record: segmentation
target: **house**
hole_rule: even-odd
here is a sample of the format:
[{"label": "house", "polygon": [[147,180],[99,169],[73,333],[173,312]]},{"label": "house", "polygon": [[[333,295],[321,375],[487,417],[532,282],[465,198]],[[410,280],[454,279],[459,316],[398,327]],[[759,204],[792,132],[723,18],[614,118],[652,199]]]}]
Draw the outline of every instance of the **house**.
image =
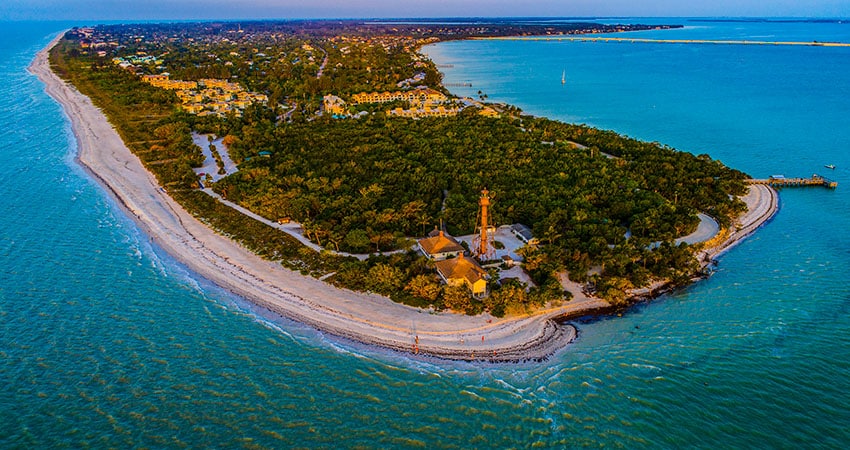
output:
[{"label": "house", "polygon": [[493,118],[497,118],[499,117],[499,113],[494,109],[490,107],[484,107],[479,111],[479,115],[486,117]]},{"label": "house", "polygon": [[239,99],[231,101],[232,105],[239,109],[245,109],[251,104],[250,100],[240,99]]},{"label": "house", "polygon": [[533,237],[531,229],[527,226],[523,224],[512,224],[511,227],[511,232],[519,239],[526,244],[532,245],[536,245],[539,241]]},{"label": "house", "polygon": [[445,102],[449,99],[443,94],[433,89],[427,88],[420,88],[414,91],[414,99],[419,101],[421,103],[440,103]]},{"label": "house", "polygon": [[142,81],[148,83],[152,84],[155,82],[161,82],[168,81],[170,76],[162,74],[158,74],[160,75],[146,75],[142,76]]},{"label": "house", "polygon": [[266,94],[258,93],[251,93],[250,97],[253,101],[263,103],[268,103],[268,97]]},{"label": "house", "polygon": [[193,103],[189,103],[181,105],[182,109],[192,114],[197,114],[201,113],[204,109],[205,108],[203,104]]},{"label": "house", "polygon": [[439,261],[435,263],[438,274],[445,283],[452,286],[464,286],[468,287],[474,296],[479,297],[486,295],[487,291],[487,274],[474,259],[465,257],[462,253],[458,257]]},{"label": "house", "polygon": [[437,235],[419,240],[418,245],[419,249],[427,258],[438,261],[457,256],[462,254],[464,249],[453,237],[446,235],[443,231],[439,231]]},{"label": "house", "polygon": [[447,117],[456,116],[460,110],[459,108],[446,108],[442,106],[438,106],[437,108],[433,108],[426,106],[421,109],[406,109],[398,108],[386,111],[387,115],[410,118],[429,117]]},{"label": "house", "polygon": [[325,112],[331,115],[344,115],[347,113],[345,101],[339,97],[334,95],[328,94],[323,97],[323,104]]}]

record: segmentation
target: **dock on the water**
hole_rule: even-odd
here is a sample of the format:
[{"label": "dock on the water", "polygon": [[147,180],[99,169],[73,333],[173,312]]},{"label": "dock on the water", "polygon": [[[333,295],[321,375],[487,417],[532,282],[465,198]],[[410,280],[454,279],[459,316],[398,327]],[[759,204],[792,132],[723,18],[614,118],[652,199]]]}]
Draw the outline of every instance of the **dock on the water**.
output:
[{"label": "dock on the water", "polygon": [[788,178],[783,175],[774,175],[766,179],[750,179],[745,181],[749,184],[759,184],[768,185],[774,187],[794,187],[817,186],[821,186],[833,189],[837,188],[838,183],[817,174],[813,174],[810,178]]}]

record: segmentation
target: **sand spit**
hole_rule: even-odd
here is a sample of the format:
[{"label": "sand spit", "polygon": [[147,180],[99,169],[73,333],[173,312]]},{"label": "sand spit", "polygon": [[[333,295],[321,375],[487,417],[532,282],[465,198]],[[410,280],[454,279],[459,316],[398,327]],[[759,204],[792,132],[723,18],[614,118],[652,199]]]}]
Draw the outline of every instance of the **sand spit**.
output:
[{"label": "sand spit", "polygon": [[748,210],[738,219],[733,231],[728,238],[716,246],[708,248],[703,251],[710,259],[716,258],[753,233],[771,219],[777,212],[779,208],[779,201],[778,192],[770,186],[758,184],[750,184],[748,193],[740,198],[746,203]]},{"label": "sand spit", "polygon": [[[262,259],[228,238],[217,234],[193,217],[165,193],[155,178],[129,150],[104,115],[89,99],[57,76],[49,67],[48,52],[58,38],[37,54],[29,70],[46,85],[46,92],[61,104],[72,125],[78,147],[77,159],[108,192],[121,204],[144,231],[161,247],[194,272],[249,301],[288,318],[302,322],[329,334],[400,351],[454,360],[519,361],[545,359],[576,337],[576,330],[573,326],[560,324],[554,319],[584,315],[609,308],[609,304],[601,299],[579,295],[562,306],[519,317],[496,318],[486,314],[473,317],[445,312],[436,312],[401,305],[381,296],[340,289]],[[773,212],[747,213],[754,222],[743,224],[743,229],[753,230],[775,213],[775,200]],[[753,204],[762,205],[764,193]]]}]

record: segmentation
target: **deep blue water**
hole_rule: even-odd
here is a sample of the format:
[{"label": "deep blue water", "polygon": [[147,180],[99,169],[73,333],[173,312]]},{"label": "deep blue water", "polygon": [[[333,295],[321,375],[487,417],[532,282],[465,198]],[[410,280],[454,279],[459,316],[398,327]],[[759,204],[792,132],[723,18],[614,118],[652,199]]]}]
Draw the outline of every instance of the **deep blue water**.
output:
[{"label": "deep blue water", "polygon": [[[333,341],[300,324],[262,319],[241,301],[196,278],[156,248],[74,161],[75,143],[59,106],[43,93],[43,86],[25,71],[35,52],[68,23],[5,23],[0,34],[0,447],[294,447],[410,447],[498,447],[607,445],[626,447],[841,447],[850,441],[848,397],[850,390],[850,123],[850,49],[497,41],[451,42],[426,49],[446,70],[446,82],[469,81],[493,100],[514,103],[530,113],[596,125],[696,153],[706,153],[753,175],[810,175],[829,163],[839,166],[828,174],[842,184],[836,189],[783,190],[779,215],[753,237],[726,254],[713,278],[618,316],[580,324],[580,339],[546,363],[491,367],[412,361],[398,355]],[[712,23],[688,22],[690,28],[644,34],[672,38],[748,38],[850,41],[849,25]],[[561,71],[567,71],[567,85],[560,85]]]}]

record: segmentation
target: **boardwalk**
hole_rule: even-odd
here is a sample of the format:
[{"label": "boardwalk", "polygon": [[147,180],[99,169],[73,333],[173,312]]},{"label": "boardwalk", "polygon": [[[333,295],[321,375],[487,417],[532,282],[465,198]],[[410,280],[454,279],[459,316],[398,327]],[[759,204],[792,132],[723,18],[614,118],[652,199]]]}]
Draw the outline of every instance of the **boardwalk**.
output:
[{"label": "boardwalk", "polygon": [[794,187],[817,186],[821,186],[833,189],[837,188],[838,183],[823,177],[816,174],[814,174],[809,178],[787,178],[781,175],[775,175],[765,179],[750,179],[746,181],[749,184],[757,184],[768,185],[774,187]]}]

